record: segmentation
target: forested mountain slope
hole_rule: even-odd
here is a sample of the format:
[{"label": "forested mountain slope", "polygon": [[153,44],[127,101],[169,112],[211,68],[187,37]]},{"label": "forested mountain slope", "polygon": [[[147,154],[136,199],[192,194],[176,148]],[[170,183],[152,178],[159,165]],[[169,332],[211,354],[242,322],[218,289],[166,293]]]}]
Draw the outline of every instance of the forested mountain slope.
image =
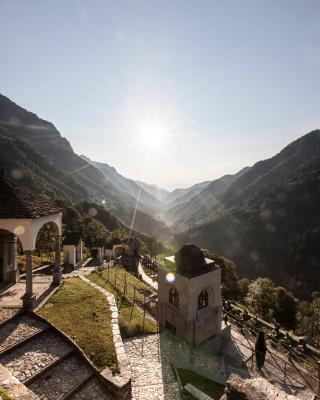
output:
[{"label": "forested mountain slope", "polygon": [[198,225],[209,222],[218,215],[225,212],[232,207],[236,206],[247,199],[262,188],[272,183],[276,184],[292,174],[302,165],[320,153],[320,130],[315,130],[305,135],[291,143],[276,155],[269,159],[258,162],[249,168],[245,168],[233,177],[233,181],[222,190],[212,190],[215,184],[215,180],[197,196],[179,210],[174,210],[176,231],[180,231]]},{"label": "forested mountain slope", "polygon": [[213,250],[234,260],[237,264],[240,275],[253,278],[259,276],[267,276],[279,283],[286,286],[300,296],[306,297],[320,288],[320,154],[303,165],[291,175],[274,184],[266,185],[255,193],[247,200],[218,216],[214,220],[176,236],[177,243],[191,242]]},{"label": "forested mountain slope", "polygon": [[81,155],[81,158],[98,169],[104,176],[106,180],[123,192],[131,196],[135,199],[139,199],[140,204],[144,207],[144,209],[150,213],[155,214],[159,211],[163,204],[146,191],[144,190],[142,185],[138,185],[135,181],[127,178],[118,173],[115,168],[108,165],[109,164],[93,161],[88,158],[88,157]]},{"label": "forested mountain slope", "polygon": [[105,179],[104,175],[96,168],[74,153],[70,144],[59,132],[52,123],[41,119],[36,115],[20,107],[3,95],[0,95],[0,159],[4,164],[7,175],[34,190],[45,194],[54,199],[60,198],[75,202],[86,200],[98,202],[105,201],[106,205],[111,211],[115,212],[124,223],[131,225],[134,214],[135,215],[134,228],[153,235],[156,233],[160,235],[166,230],[166,226],[149,215],[145,213],[141,204],[135,213],[136,199],[120,190]]},{"label": "forested mountain slope", "polygon": [[195,185],[187,194],[177,198],[175,201],[169,204],[173,204],[175,205],[165,211],[165,219],[168,223],[175,224],[175,228],[177,231],[185,229],[191,226],[198,225],[201,221],[206,219],[210,214],[218,209],[222,204],[221,199],[225,190],[226,190],[243,174],[250,168],[246,167],[234,175],[224,175],[223,177],[207,182],[202,186]]}]

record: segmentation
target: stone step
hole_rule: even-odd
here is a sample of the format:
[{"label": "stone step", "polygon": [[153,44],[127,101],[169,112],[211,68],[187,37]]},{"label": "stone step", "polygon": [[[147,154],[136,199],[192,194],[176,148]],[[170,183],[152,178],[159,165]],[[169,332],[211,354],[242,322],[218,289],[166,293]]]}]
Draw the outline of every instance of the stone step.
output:
[{"label": "stone step", "polygon": [[61,357],[55,360],[49,364],[30,377],[24,380],[22,383],[26,385],[30,385],[48,371],[57,365],[62,362],[68,357],[72,354],[76,352],[76,350],[75,349],[71,349],[71,350]]},{"label": "stone step", "polygon": [[[20,313],[21,315],[21,309],[9,308],[0,307],[0,326],[1,328],[13,318],[17,317]],[[0,297],[1,299],[1,295]]]},{"label": "stone step", "polygon": [[4,351],[12,349],[15,346],[21,344],[31,338],[36,334],[48,328],[48,325],[40,320],[37,320],[31,317],[23,315],[18,318],[15,318],[11,320],[3,326],[1,327],[0,334],[0,353],[2,356]]},{"label": "stone step", "polygon": [[91,379],[69,398],[71,400],[92,400],[96,399],[103,400],[113,400],[115,397],[107,387],[106,385],[102,383],[100,379],[96,376]]},{"label": "stone step", "polygon": [[95,374],[96,373],[92,370],[90,375],[89,375],[84,379],[75,384],[71,390],[65,395],[63,396],[62,400],[69,400],[73,397],[75,393],[79,393],[81,392],[83,387],[94,378]]},{"label": "stone step", "polygon": [[68,398],[69,393],[74,391],[76,387],[80,386],[84,382],[93,376],[93,370],[78,354],[71,354],[62,361],[56,364],[29,385],[27,383],[27,387],[41,399],[46,400],[62,400]]},{"label": "stone step", "polygon": [[47,331],[40,335],[35,335],[25,343],[14,348],[8,353],[4,355],[0,355],[0,362],[11,371],[14,376],[22,382],[27,380],[53,362],[59,359],[72,350],[73,348],[70,344],[66,343],[65,340],[52,331]]}]

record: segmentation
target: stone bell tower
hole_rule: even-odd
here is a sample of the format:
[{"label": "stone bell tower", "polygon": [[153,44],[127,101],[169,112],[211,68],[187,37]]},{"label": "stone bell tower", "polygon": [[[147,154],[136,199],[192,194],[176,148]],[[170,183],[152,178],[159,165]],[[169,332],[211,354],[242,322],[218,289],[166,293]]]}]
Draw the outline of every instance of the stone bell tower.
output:
[{"label": "stone bell tower", "polygon": [[206,258],[200,248],[190,244],[181,246],[174,256],[165,258],[165,264],[159,267],[158,276],[159,311],[159,325],[168,329],[173,333],[189,342],[192,346],[206,345],[214,354],[220,351],[220,341],[222,310],[221,295],[221,268],[212,260]]}]

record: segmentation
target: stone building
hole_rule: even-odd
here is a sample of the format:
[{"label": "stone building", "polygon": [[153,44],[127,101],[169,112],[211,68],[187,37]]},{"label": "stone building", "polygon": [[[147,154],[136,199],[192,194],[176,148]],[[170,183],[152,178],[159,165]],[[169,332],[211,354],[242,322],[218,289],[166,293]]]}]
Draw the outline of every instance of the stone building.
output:
[{"label": "stone building", "polygon": [[62,243],[63,249],[63,253],[64,263],[70,265],[75,266],[82,261],[83,257],[83,245],[80,234],[78,233],[68,232],[65,237]]},{"label": "stone building", "polygon": [[213,260],[207,259],[199,248],[193,245],[189,244],[181,247],[174,256],[166,257],[164,265],[158,267],[158,294],[159,302],[158,309],[160,326],[168,329],[173,333],[188,341],[193,346],[205,345],[214,353],[220,352],[221,322],[222,314],[221,291],[221,269]]},{"label": "stone building", "polygon": [[20,240],[26,260],[26,291],[23,297],[23,304],[25,308],[33,308],[35,305],[36,294],[33,289],[32,259],[38,233],[45,224],[50,224],[56,245],[55,252],[55,265],[53,279],[54,284],[59,284],[62,278],[62,273],[60,265],[60,239],[62,227],[62,214],[60,209],[52,202],[48,199],[12,182],[3,176],[3,170],[0,174],[0,286],[16,282],[19,278],[19,273],[17,265],[17,239]]}]

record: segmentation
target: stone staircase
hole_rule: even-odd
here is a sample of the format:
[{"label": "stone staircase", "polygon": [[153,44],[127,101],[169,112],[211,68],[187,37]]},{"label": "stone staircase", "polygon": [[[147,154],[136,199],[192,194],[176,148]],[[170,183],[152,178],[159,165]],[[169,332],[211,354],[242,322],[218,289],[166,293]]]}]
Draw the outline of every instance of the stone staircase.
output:
[{"label": "stone staircase", "polygon": [[33,393],[35,399],[52,400],[63,400],[67,399],[78,400],[84,399],[88,400],[93,399],[110,400],[115,398],[93,367],[81,354],[77,348],[62,335],[39,318],[33,315],[18,314],[0,323],[0,362],[7,370]]}]

